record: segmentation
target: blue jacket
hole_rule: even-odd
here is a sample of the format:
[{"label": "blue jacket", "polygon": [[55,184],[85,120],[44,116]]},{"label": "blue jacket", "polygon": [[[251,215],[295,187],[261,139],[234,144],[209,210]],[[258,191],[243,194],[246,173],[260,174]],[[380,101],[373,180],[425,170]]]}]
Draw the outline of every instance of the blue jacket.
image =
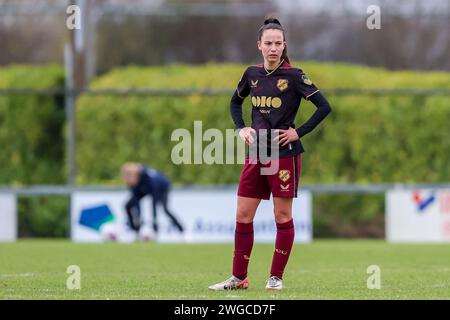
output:
[{"label": "blue jacket", "polygon": [[169,190],[170,186],[170,182],[167,176],[160,172],[154,169],[150,168],[142,167],[140,175],[138,184],[134,187],[131,190],[135,198],[140,199],[146,195],[150,195],[153,197],[153,201],[156,202],[163,200]]}]

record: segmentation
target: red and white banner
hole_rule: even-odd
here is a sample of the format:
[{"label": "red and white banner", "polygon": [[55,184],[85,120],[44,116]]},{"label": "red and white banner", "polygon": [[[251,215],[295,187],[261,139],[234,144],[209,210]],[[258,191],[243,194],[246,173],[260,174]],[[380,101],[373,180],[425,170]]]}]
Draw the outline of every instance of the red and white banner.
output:
[{"label": "red and white banner", "polygon": [[413,191],[399,190],[393,190],[386,193],[386,239],[391,242],[450,242],[450,190],[417,190]]}]

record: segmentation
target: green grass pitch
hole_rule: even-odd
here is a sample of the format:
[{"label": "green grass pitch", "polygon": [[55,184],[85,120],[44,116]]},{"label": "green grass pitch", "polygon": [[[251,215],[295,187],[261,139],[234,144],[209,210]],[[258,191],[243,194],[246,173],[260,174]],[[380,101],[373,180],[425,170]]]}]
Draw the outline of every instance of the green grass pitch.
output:
[{"label": "green grass pitch", "polygon": [[[74,244],[67,240],[21,240],[16,243],[0,244],[0,299],[185,299],[189,300],[206,299],[232,300],[249,299],[444,299],[450,299],[450,245],[424,244],[391,244],[378,240],[316,240],[309,244],[299,244],[295,246],[284,276],[284,291],[277,293],[266,292],[264,288],[270,267],[273,249],[272,244],[255,244],[249,268],[250,289],[224,292],[212,292],[207,290],[208,285],[224,280],[230,275],[233,248],[232,244],[158,244],[153,242],[128,244],[107,243],[103,244]],[[66,282],[70,274],[66,273],[68,265],[79,265],[81,272],[81,290],[67,290]],[[371,275],[366,272],[369,265],[378,265],[381,271],[381,289],[367,289],[367,280]]]}]

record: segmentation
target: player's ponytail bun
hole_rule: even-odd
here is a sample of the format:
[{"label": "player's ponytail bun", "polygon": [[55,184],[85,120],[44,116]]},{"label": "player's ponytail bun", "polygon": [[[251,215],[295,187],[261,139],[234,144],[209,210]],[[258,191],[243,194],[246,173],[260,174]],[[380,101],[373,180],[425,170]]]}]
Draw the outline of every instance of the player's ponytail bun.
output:
[{"label": "player's ponytail bun", "polygon": [[265,25],[272,23],[279,25],[281,28],[281,24],[277,18],[269,17],[271,18],[267,18],[264,22],[264,26]]}]

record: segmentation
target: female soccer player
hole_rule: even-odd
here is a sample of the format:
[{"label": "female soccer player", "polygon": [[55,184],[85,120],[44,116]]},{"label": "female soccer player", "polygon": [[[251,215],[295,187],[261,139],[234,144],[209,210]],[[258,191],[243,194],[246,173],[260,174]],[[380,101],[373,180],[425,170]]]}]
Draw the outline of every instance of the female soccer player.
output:
[{"label": "female soccer player", "polygon": [[[270,18],[265,20],[263,25],[259,30],[257,45],[262,54],[264,63],[246,69],[231,100],[230,111],[234,122],[239,131],[239,137],[251,146],[256,142],[259,148],[267,148],[267,153],[278,156],[270,158],[269,163],[251,155],[247,156],[239,182],[236,219],[235,242],[232,276],[223,282],[210,286],[210,290],[246,289],[249,284],[247,277],[247,271],[253,245],[253,221],[258,205],[262,199],[268,200],[273,194],[274,212],[277,231],[270,275],[266,286],[266,290],[281,290],[283,275],[294,241],[294,225],[292,217],[292,200],[296,197],[301,165],[301,154],[304,150],[300,141],[303,136],[310,132],[332,111],[326,99],[308,77],[299,69],[293,67],[289,64],[284,30],[278,19]],[[317,109],[308,121],[295,130],[294,121],[302,98],[312,101]],[[242,117],[242,104],[247,95],[251,95],[252,109],[252,127],[246,127]],[[263,174],[263,169],[275,165],[275,174]],[[276,142],[276,150],[269,145],[272,140]],[[263,133],[268,131],[275,133],[274,137]]]}]

